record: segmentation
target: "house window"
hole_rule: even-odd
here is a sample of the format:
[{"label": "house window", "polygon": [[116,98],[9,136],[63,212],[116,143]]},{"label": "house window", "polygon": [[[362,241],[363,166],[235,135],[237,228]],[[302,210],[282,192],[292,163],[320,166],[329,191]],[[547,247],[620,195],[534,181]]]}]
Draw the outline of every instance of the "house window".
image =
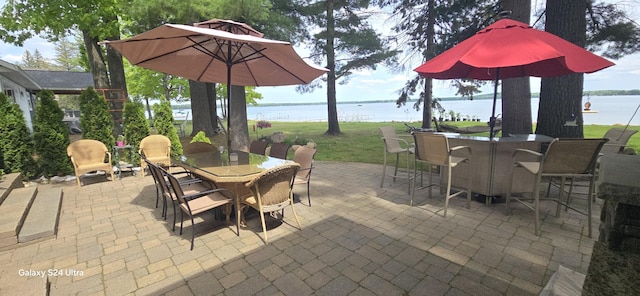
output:
[{"label": "house window", "polygon": [[11,89],[5,89],[4,92],[8,97],[12,98],[14,103],[16,102],[16,101],[13,90]]}]

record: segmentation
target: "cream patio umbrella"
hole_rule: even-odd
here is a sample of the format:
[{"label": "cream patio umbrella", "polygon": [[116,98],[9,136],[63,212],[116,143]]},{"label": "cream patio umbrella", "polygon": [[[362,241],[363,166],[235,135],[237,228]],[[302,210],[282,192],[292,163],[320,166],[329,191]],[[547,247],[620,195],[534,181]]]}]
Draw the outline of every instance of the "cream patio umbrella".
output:
[{"label": "cream patio umbrella", "polygon": [[[266,39],[258,36],[234,33],[215,29],[174,24],[166,24],[128,39],[104,42],[118,51],[134,65],[169,74],[175,75],[202,82],[227,83],[227,100],[231,97],[231,85],[252,86],[273,86],[307,84],[328,71],[327,69],[308,63],[299,56],[289,42]],[[227,131],[227,146],[231,147],[229,134]],[[230,116],[227,110],[227,125],[230,125]]]}]

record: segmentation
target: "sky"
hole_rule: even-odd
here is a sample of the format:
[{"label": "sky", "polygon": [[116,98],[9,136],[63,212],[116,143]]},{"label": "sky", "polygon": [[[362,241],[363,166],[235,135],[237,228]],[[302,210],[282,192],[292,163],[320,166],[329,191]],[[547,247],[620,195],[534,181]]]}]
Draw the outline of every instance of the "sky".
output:
[{"label": "sky", "polygon": [[[417,63],[413,65],[407,65],[408,70],[403,72],[397,72],[380,65],[374,70],[365,70],[354,72],[347,85],[336,85],[338,102],[378,100],[395,100],[398,96],[398,92],[403,86],[407,80],[415,76],[412,70],[421,64]],[[584,90],[627,90],[640,88],[640,52],[617,60],[612,60],[616,65],[600,71],[584,75]],[[322,102],[326,102],[326,86],[318,89],[311,93],[300,94],[295,91],[295,86],[281,86],[279,87],[258,87],[257,91],[263,95],[262,103]],[[40,38],[33,38],[26,41],[23,47],[17,47],[0,41],[0,59],[13,63],[21,62],[24,51],[28,50],[33,53],[37,49],[46,59],[53,59],[55,54],[54,45]],[[434,97],[454,97],[456,90],[450,86],[450,80],[434,80]],[[636,22],[640,23],[640,6],[638,2],[621,0],[604,1],[622,4],[627,11]],[[389,32],[391,25],[384,16],[379,16],[374,25],[380,28],[381,32]],[[531,78],[531,92],[539,92],[539,78]],[[482,90],[482,94],[492,93],[493,89],[492,84],[487,84]],[[307,52],[301,48],[295,48],[303,58]],[[535,8],[541,1],[533,0],[532,4]],[[4,5],[5,0],[0,0],[0,6]]]}]

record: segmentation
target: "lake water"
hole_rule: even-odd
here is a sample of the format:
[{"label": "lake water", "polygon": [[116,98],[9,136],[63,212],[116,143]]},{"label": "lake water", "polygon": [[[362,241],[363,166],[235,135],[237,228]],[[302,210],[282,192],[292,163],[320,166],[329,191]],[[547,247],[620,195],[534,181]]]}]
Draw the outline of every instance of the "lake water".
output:
[{"label": "lake water", "polygon": [[[339,121],[344,122],[358,121],[369,122],[386,122],[390,121],[417,122],[422,121],[422,113],[414,110],[411,103],[398,109],[393,101],[386,103],[377,103],[337,104]],[[640,96],[591,96],[589,99],[593,113],[583,113],[584,124],[599,124],[604,125],[621,124],[626,125],[640,104]],[[275,121],[314,121],[327,122],[327,109],[326,105],[291,105],[287,106],[247,106],[248,119]],[[476,117],[485,122],[489,120],[491,114],[492,100],[475,100],[442,101],[441,104],[447,111],[451,110],[464,116],[468,115],[471,118]],[[533,122],[537,120],[539,98],[532,98],[531,106]],[[640,113],[631,120],[631,125],[640,125]],[[496,106],[496,114],[501,114],[501,102],[499,99]]]}]

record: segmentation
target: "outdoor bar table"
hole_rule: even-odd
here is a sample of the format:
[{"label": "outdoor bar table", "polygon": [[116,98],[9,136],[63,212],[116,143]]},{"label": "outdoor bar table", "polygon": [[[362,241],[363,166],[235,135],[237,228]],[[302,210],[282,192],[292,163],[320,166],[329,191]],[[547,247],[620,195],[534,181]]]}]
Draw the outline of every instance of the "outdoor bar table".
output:
[{"label": "outdoor bar table", "polygon": [[[506,195],[509,184],[509,176],[512,172],[512,154],[517,149],[526,149],[541,152],[543,148],[543,144],[552,142],[553,138],[548,136],[531,134],[513,135],[509,137],[492,138],[486,137],[463,135],[455,133],[444,133],[447,137],[451,147],[464,145],[472,147],[472,157],[470,163],[466,164],[462,164],[462,169],[470,169],[473,171],[471,192],[486,196],[486,204],[490,205],[493,197]],[[521,172],[513,178],[513,186],[514,190],[533,187],[534,178]],[[466,187],[466,183],[465,174],[452,174],[452,182],[453,186]]]}]

